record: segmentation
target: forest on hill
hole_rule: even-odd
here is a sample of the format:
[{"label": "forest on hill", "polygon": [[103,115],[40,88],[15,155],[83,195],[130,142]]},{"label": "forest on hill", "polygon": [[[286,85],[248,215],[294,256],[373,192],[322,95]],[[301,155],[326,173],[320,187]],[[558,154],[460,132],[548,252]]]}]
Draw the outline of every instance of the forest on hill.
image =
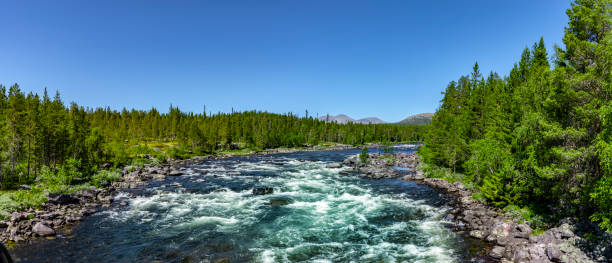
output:
[{"label": "forest on hill", "polygon": [[42,97],[32,93],[26,94],[15,84],[7,88],[0,85],[0,181],[2,189],[14,189],[19,185],[39,182],[41,170],[46,173],[45,177],[53,177],[56,172],[63,174],[75,174],[73,182],[87,181],[101,165],[117,167],[129,164],[139,157],[148,156],[161,161],[167,158],[184,158],[196,155],[214,154],[219,151],[243,149],[258,150],[282,147],[304,147],[327,143],[338,143],[356,145],[374,142],[422,141],[426,127],[379,124],[343,124],[321,121],[311,116],[299,117],[292,114],[277,114],[255,111],[211,114],[198,114],[183,112],[171,105],[168,113],[161,113],[155,109],[147,110],[126,110],[118,111],[107,108],[88,109],[73,103],[65,106],[58,92],[53,99],[45,91]]},{"label": "forest on hill", "polygon": [[434,174],[459,180],[480,191],[480,197],[497,206],[517,211],[541,227],[567,216],[590,218],[612,233],[612,31],[612,2],[608,0],[576,0],[566,12],[569,19],[563,38],[564,47],[556,46],[551,57],[542,39],[523,51],[519,60],[507,77],[500,77],[496,72],[483,76],[476,63],[472,73],[448,84],[420,152]]}]

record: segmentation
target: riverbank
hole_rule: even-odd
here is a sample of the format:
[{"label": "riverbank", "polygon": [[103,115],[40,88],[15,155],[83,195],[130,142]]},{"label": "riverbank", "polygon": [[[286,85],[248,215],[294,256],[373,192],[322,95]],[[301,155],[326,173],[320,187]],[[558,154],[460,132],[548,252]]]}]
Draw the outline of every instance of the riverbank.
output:
[{"label": "riverbank", "polygon": [[[454,208],[446,218],[453,223],[453,228],[457,231],[469,233],[471,237],[487,241],[491,244],[491,248],[486,254],[493,260],[503,262],[610,262],[612,258],[610,245],[602,242],[595,243],[576,234],[583,231],[583,229],[597,227],[592,222],[576,222],[571,219],[564,220],[556,227],[547,230],[536,236],[528,223],[507,213],[478,201],[473,198],[474,192],[463,186],[460,182],[450,183],[442,179],[426,177],[422,170],[418,169],[420,162],[419,156],[415,153],[411,154],[395,154],[393,158],[383,156],[379,154],[369,154],[367,163],[360,162],[359,156],[351,156],[344,161],[345,165],[351,167],[353,171],[363,177],[375,179],[388,178],[398,178],[426,185],[440,190],[454,197],[455,201],[451,203]],[[598,231],[604,239],[610,236]]]},{"label": "riverbank", "polygon": [[[433,188],[400,180],[365,180],[340,174],[347,168],[327,168],[331,164],[339,164],[348,156],[358,153],[359,149],[341,151],[323,151],[247,156],[207,161],[186,165],[180,176],[168,176],[162,181],[148,181],[149,185],[119,191],[111,203],[111,207],[88,217],[71,230],[70,235],[52,240],[38,239],[15,245],[8,251],[21,262],[85,261],[94,262],[124,261],[129,262],[225,262],[297,262],[323,260],[338,262],[465,262],[480,255],[482,242],[465,235],[456,235],[443,219],[449,210],[448,202],[452,200]],[[414,146],[396,147],[396,151],[414,152]]]},{"label": "riverbank", "polygon": [[[52,238],[68,235],[71,229],[88,216],[108,207],[125,205],[125,202],[114,200],[118,190],[127,189],[138,189],[144,187],[149,180],[162,181],[168,176],[182,176],[182,166],[205,161],[229,158],[235,156],[261,155],[300,152],[328,150],[344,150],[358,148],[355,146],[339,144],[333,145],[318,145],[306,148],[281,148],[262,151],[250,151],[246,153],[237,151],[205,156],[198,156],[187,159],[170,159],[160,164],[145,164],[141,166],[127,166],[120,172],[120,176],[117,181],[110,182],[99,188],[94,186],[71,193],[65,193],[59,194],[49,193],[46,201],[40,207],[27,209],[11,213],[6,219],[0,221],[0,241],[6,244],[16,243],[38,238]],[[379,144],[368,144],[367,147],[377,147]]]}]

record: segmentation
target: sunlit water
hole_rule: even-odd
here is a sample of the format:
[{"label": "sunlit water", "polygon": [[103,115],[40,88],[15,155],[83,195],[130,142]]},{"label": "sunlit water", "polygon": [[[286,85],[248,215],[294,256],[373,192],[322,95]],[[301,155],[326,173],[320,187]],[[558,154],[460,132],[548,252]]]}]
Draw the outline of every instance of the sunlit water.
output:
[{"label": "sunlit water", "polygon": [[[473,256],[469,248],[474,241],[455,234],[442,219],[448,210],[447,198],[433,189],[397,179],[372,180],[339,174],[346,168],[327,168],[328,163],[341,161],[350,154],[356,154],[358,150],[349,151],[315,152],[235,158],[207,162],[186,167],[186,176],[168,178],[165,182],[154,182],[145,189],[137,191],[123,191],[116,199],[127,200],[128,205],[99,212],[78,225],[67,238],[39,241],[29,245],[15,247],[11,252],[22,262],[214,262],[220,259],[228,259],[232,262],[458,262],[469,261]],[[267,195],[252,195],[253,187],[272,187],[275,193]],[[412,147],[398,150],[412,151]]]}]

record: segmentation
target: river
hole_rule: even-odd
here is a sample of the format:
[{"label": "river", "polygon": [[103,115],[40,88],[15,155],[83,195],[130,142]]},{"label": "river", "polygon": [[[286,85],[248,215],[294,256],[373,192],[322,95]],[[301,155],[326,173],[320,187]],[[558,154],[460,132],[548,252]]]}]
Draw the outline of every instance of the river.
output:
[{"label": "river", "polygon": [[[328,163],[340,162],[350,155],[357,154],[359,150],[309,152],[229,158],[185,166],[185,176],[169,177],[163,182],[153,182],[143,189],[121,191],[115,199],[116,205],[92,215],[75,227],[66,237],[49,240],[39,240],[27,245],[14,246],[10,251],[17,262],[217,262],[350,262],[455,262],[476,261],[481,244],[467,236],[454,233],[444,219],[449,209],[449,197],[432,188],[397,179],[372,180],[339,174],[346,168],[327,168]],[[252,189],[256,187],[273,187],[274,193],[266,195],[253,195]],[[414,152],[414,145],[396,145],[396,151]],[[128,204],[120,207],[121,199]]]}]

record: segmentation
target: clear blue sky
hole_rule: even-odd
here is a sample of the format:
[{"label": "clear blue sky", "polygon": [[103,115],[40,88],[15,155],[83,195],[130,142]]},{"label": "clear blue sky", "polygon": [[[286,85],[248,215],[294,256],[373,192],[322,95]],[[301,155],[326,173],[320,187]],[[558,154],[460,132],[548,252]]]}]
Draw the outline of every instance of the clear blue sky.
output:
[{"label": "clear blue sky", "polygon": [[148,109],[155,107],[164,112],[173,104],[186,111],[201,112],[204,104],[212,112],[256,109],[279,113],[292,112],[302,115],[307,108],[311,114],[347,114],[355,118],[376,116],[388,121],[398,121],[411,114],[434,111],[448,82],[470,72],[474,62],[478,61],[484,74],[494,70],[506,76],[523,49],[543,37],[551,55],[553,43],[561,44],[569,0],[439,1],[357,1],[317,1],[148,1],[107,0],[101,1],[40,1],[0,0],[2,12],[0,27],[0,82],[6,86],[16,82],[26,91],[42,92],[45,86],[52,93],[59,90],[65,102],[75,101],[83,106]]}]

